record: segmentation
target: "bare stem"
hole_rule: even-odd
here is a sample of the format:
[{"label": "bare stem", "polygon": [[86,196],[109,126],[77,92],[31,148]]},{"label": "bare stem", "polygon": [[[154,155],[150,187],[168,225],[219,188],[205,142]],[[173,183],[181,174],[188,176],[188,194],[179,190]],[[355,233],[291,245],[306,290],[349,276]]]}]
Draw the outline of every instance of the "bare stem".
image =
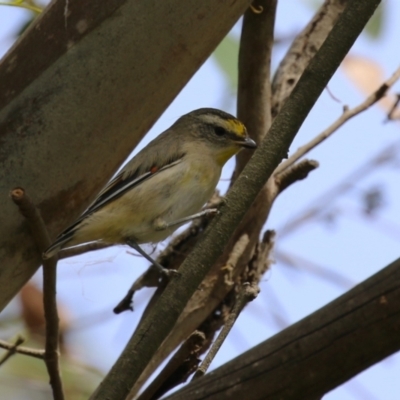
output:
[{"label": "bare stem", "polygon": [[275,178],[275,182],[278,187],[279,193],[281,192],[294,183],[298,181],[306,178],[310,172],[319,167],[318,161],[305,159],[298,163],[293,165],[289,168],[288,168],[279,175],[274,177]]},{"label": "bare stem", "polygon": [[387,116],[387,121],[391,121],[394,120],[399,119],[399,118],[395,116],[395,112],[398,108],[399,102],[400,104],[400,95],[398,94],[396,95],[397,99],[396,99]]},{"label": "bare stem", "polygon": [[[12,353],[9,355],[12,355],[16,353],[25,355],[40,359],[44,359],[44,350],[32,349],[33,348],[23,347],[19,346],[24,342],[24,338],[20,337],[19,336],[15,342],[16,343],[9,343],[5,341],[1,340],[0,341],[0,347],[10,351],[6,354]],[[6,361],[4,356],[3,358],[0,362],[0,365]]]},{"label": "bare stem", "polygon": [[[237,116],[246,126],[250,135],[257,143],[261,142],[271,125],[272,120],[271,115],[271,56],[274,43],[274,28],[277,0],[259,0],[247,10],[244,16],[240,43],[239,58],[238,92],[237,109]],[[240,152],[236,158],[236,165],[233,180],[238,176],[251,156],[251,152]]]},{"label": "bare stem", "polygon": [[248,283],[244,283],[241,288],[236,298],[236,302],[226,322],[217,338],[210,348],[210,350],[204,359],[202,363],[194,375],[192,381],[204,375],[208,369],[211,363],[228,335],[240,313],[243,309],[246,304],[256,298],[259,292],[258,286],[253,286]]},{"label": "bare stem", "polygon": [[58,260],[71,257],[83,254],[92,251],[103,249],[112,246],[111,244],[98,242],[92,242],[94,243],[90,243],[80,246],[73,247],[61,250],[58,254]]},{"label": "bare stem", "polygon": [[[50,383],[54,400],[64,400],[64,396],[59,369],[59,353],[58,349],[59,339],[59,321],[56,300],[56,274],[57,258],[53,257],[43,261],[43,296],[44,310],[46,325],[46,339],[44,359],[50,379]],[[27,221],[40,253],[50,246],[51,241],[45,225],[38,210],[22,188],[16,188],[11,191],[11,198],[18,207],[20,211]]]},{"label": "bare stem", "polygon": [[345,123],[352,118],[366,110],[385,96],[389,88],[393,86],[396,81],[400,78],[400,66],[389,79],[385,82],[375,91],[361,103],[357,106],[351,109],[345,108],[343,113],[335,122],[305,145],[300,147],[298,150],[285,161],[280,164],[275,170],[274,175],[277,175],[281,173],[314,148],[329,137],[341,127]]}]

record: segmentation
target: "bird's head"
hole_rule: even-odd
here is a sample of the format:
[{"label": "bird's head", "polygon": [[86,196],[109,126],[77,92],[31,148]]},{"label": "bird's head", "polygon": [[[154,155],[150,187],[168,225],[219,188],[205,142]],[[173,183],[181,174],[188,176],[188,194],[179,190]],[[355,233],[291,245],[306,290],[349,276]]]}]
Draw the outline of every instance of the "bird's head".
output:
[{"label": "bird's head", "polygon": [[243,123],[233,116],[223,111],[211,108],[203,108],[191,112],[181,117],[177,122],[187,125],[185,132],[197,141],[207,146],[207,150],[211,151],[215,159],[221,166],[225,164],[227,160],[240,151],[242,148],[255,149],[258,145],[248,135],[246,128]]}]

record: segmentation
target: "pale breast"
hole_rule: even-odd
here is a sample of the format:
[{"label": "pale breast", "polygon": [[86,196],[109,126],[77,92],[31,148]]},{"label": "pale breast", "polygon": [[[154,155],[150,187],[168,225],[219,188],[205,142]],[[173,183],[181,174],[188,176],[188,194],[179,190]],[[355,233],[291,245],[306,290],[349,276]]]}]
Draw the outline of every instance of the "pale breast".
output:
[{"label": "pale breast", "polygon": [[190,161],[184,158],[180,163],[153,176],[89,217],[85,226],[80,229],[79,242],[95,240],[101,240],[112,243],[122,243],[128,238],[134,238],[138,243],[157,242],[163,240],[176,230],[179,226],[175,226],[163,231],[155,230],[154,221],[160,219],[168,223],[172,222],[199,212],[204,204],[209,200],[213,193],[220,177],[221,168],[197,157],[191,157]]}]

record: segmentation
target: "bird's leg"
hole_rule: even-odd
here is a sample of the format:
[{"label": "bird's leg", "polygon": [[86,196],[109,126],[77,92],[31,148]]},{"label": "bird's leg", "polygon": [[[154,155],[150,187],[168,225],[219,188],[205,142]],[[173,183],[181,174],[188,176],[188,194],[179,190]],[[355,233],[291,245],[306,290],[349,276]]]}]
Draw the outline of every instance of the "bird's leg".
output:
[{"label": "bird's leg", "polygon": [[134,240],[130,239],[128,239],[125,243],[135,250],[146,259],[155,266],[160,273],[169,277],[179,274],[178,270],[165,268],[144,251]]},{"label": "bird's leg", "polygon": [[181,225],[182,224],[193,220],[201,217],[205,215],[210,215],[218,213],[218,210],[215,208],[209,208],[211,209],[206,209],[200,212],[171,222],[167,222],[163,220],[156,220],[154,224],[155,230],[159,231],[160,230],[164,230],[177,225]]}]

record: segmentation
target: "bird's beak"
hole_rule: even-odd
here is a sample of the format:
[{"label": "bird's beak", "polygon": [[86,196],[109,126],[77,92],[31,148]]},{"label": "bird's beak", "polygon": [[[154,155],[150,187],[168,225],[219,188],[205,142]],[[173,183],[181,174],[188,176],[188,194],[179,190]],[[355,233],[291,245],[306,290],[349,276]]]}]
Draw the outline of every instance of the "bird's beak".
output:
[{"label": "bird's beak", "polygon": [[255,141],[248,137],[245,138],[237,141],[236,140],[236,144],[245,148],[253,149],[257,148],[257,145]]}]

